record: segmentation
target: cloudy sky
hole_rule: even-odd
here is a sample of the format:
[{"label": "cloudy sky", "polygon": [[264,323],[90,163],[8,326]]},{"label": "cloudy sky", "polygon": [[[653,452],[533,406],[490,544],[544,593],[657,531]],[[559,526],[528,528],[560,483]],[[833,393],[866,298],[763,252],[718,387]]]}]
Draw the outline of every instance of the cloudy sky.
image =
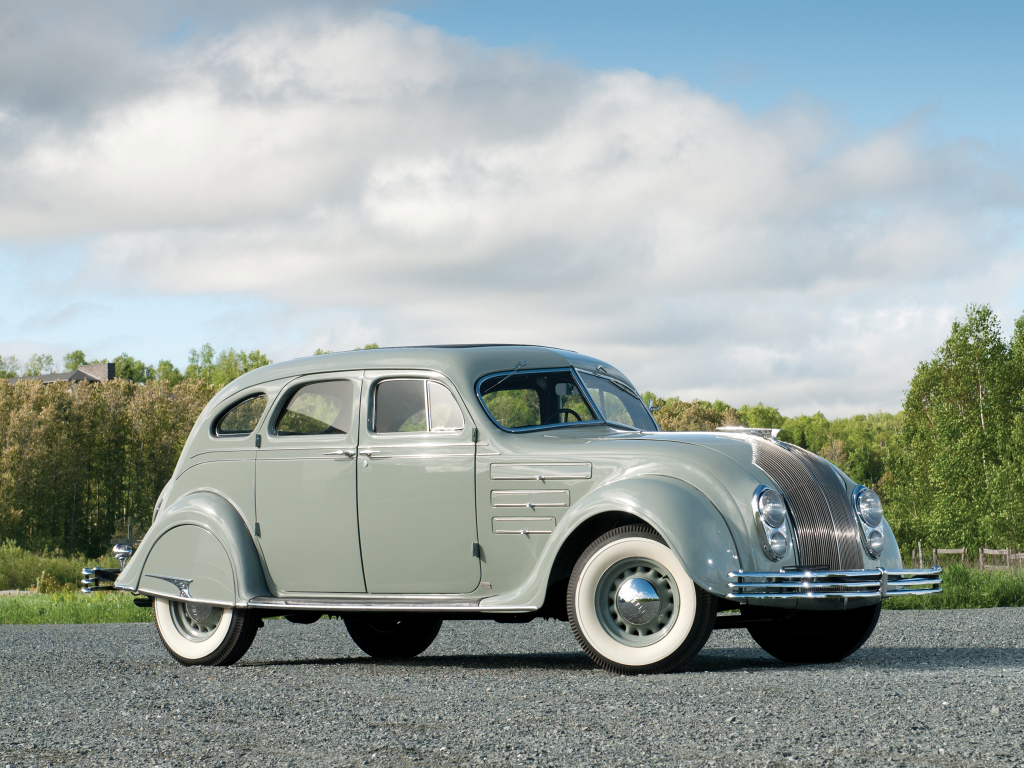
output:
[{"label": "cloudy sky", "polygon": [[968,302],[990,302],[1010,329],[1024,309],[1024,54],[1024,7],[1018,4],[864,3],[649,3],[641,7],[619,3],[461,2],[347,3],[39,4],[26,1],[0,5],[0,354],[63,353],[79,347],[91,357],[167,358],[183,367],[191,346],[259,348],[277,360],[364,344],[519,342],[567,347],[607,359],[658,394],[772,404],[789,414],[821,410],[830,417],[897,408],[916,363],[930,356]]}]

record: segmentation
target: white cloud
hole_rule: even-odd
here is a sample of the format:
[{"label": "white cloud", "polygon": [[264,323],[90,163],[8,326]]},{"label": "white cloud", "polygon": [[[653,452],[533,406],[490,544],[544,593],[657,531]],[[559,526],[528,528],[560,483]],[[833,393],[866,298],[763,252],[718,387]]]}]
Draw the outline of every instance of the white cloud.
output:
[{"label": "white cloud", "polygon": [[755,117],[677,81],[636,72],[584,72],[514,51],[492,51],[386,12],[336,18],[320,10],[244,23],[222,37],[194,40],[145,56],[148,88],[125,87],[123,98],[98,102],[86,120],[59,117],[25,140],[17,108],[2,111],[18,145],[0,149],[7,166],[0,190],[0,237],[13,244],[85,237],[90,261],[83,278],[88,286],[163,297],[220,296],[224,302],[255,297],[274,309],[264,346],[280,357],[361,341],[370,330],[384,343],[519,341],[567,346],[608,358],[631,373],[637,384],[668,394],[776,404],[788,413],[822,408],[830,415],[897,406],[915,364],[939,343],[953,315],[970,299],[1019,313],[1009,297],[1023,285],[1020,178],[981,148],[960,144],[925,148],[912,128],[900,127],[860,141],[847,138],[822,113],[796,105]]}]

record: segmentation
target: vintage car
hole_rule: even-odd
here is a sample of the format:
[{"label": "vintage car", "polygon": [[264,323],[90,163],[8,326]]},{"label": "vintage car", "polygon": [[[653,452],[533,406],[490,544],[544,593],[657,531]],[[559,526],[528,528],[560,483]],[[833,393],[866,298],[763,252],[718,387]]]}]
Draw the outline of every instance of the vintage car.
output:
[{"label": "vintage car", "polygon": [[600,666],[619,673],[666,672],[696,655],[716,628],[746,628],[764,650],[787,663],[830,662],[844,658],[866,642],[878,620],[884,596],[939,592],[939,569],[906,570],[877,495],[814,454],[777,440],[773,430],[740,428],[712,433],[662,433],[630,380],[612,365],[574,352],[533,346],[482,345],[381,349],[322,355],[259,368],[228,385],[203,409],[170,480],[156,502],[151,526],[134,553],[120,547],[121,571],[87,569],[86,590],[113,588],[139,594],[139,604],[152,605],[159,634],[171,655],[183,664],[228,665],[243,657],[267,616],[306,624],[326,615],[343,618],[354,642],[372,657],[412,657],[428,648],[446,619],[485,619],[516,623],[540,617],[566,620],[585,652]]}]

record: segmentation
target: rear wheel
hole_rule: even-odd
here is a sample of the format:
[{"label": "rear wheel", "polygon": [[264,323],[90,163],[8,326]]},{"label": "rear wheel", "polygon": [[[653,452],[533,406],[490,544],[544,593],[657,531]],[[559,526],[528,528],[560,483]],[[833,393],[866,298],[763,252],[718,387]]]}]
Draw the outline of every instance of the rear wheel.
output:
[{"label": "rear wheel", "polygon": [[228,666],[239,660],[249,649],[261,624],[259,618],[250,611],[163,598],[153,598],[155,621],[161,640],[173,658],[183,665]]},{"label": "rear wheel", "polygon": [[344,617],[345,623],[350,635],[359,648],[369,655],[376,658],[409,658],[417,656],[430,646],[440,631],[443,621],[427,615],[387,613]]},{"label": "rear wheel", "polygon": [[762,649],[781,661],[797,664],[831,663],[840,661],[855,652],[869,639],[877,624],[881,611],[881,603],[844,611],[800,611],[784,612],[780,609],[743,608],[744,617],[768,618],[773,611],[779,615],[779,619],[751,625],[748,629],[751,636]]},{"label": "rear wheel", "polygon": [[714,626],[717,599],[696,585],[688,576],[677,557],[653,529],[640,525],[628,525],[606,533],[590,545],[579,558],[569,580],[567,606],[570,624],[579,643],[595,662],[606,669],[623,674],[671,672],[696,655],[705,644]]}]

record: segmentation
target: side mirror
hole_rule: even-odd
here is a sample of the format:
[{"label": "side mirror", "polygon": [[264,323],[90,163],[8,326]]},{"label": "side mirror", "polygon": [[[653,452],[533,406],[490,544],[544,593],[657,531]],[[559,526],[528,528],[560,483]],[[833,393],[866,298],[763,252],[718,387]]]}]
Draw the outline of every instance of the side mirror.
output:
[{"label": "side mirror", "polygon": [[653,413],[655,411],[659,410],[659,407],[654,405],[653,398],[649,397],[648,400],[648,404],[647,404],[649,412]]}]

